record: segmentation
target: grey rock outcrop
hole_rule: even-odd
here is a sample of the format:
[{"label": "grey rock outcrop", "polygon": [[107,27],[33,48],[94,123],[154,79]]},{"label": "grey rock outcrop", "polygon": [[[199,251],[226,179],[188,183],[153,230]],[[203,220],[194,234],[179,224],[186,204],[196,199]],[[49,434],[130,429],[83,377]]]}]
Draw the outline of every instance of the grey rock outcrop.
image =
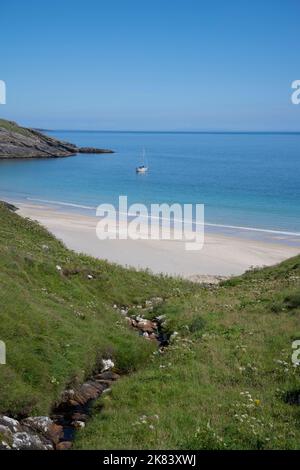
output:
[{"label": "grey rock outcrop", "polygon": [[50,450],[54,449],[55,444],[59,442],[60,437],[62,433],[62,427],[55,424],[50,418],[42,416],[38,417],[28,418],[20,422],[8,416],[0,416],[0,449],[4,450],[8,450],[12,449],[17,450]]},{"label": "grey rock outcrop", "polygon": [[66,157],[78,154],[79,153],[91,153],[95,154],[108,153],[113,153],[112,150],[94,148],[88,147],[80,148],[73,144],[56,139],[34,129],[26,128],[20,126],[14,122],[0,119],[0,159],[27,158],[45,158]]}]

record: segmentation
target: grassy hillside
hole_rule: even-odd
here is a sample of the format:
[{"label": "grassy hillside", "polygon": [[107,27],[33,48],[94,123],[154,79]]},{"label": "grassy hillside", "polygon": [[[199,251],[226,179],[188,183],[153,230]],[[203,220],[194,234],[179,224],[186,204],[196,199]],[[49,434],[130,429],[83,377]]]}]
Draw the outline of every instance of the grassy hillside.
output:
[{"label": "grassy hillside", "polygon": [[275,267],[251,272],[227,282],[217,289],[209,290],[200,288],[197,293],[184,293],[159,310],[169,318],[169,327],[179,333],[173,344],[164,355],[156,356],[137,372],[125,378],[113,388],[112,395],[101,398],[99,404],[104,404],[104,412],[99,414],[96,407],[94,418],[83,432],[78,434],[77,448],[202,449],[300,449],[300,390],[299,369],[293,367],[291,360],[291,341],[300,338],[300,257],[295,257]]},{"label": "grassy hillside", "polygon": [[[112,355],[120,369],[126,371],[134,370],[146,362],[154,347],[148,344],[120,322],[120,316],[113,308],[114,304],[138,303],[152,296],[167,296],[176,294],[179,281],[152,276],[146,273],[140,273],[72,253],[40,226],[9,211],[0,203],[0,339],[6,343],[7,353],[7,365],[0,365],[0,413],[23,414],[41,414],[48,413],[54,401],[70,382],[82,381],[91,371],[104,354]],[[185,283],[183,288],[190,291],[192,284]],[[88,275],[92,275],[94,279],[88,279]],[[61,267],[62,271],[57,270],[57,265]]]},{"label": "grassy hillside", "polygon": [[[72,381],[82,381],[104,354],[113,355],[119,368],[130,373],[117,382],[110,394],[106,394],[95,404],[94,415],[84,430],[79,431],[75,443],[78,448],[148,448],[208,449],[219,448],[300,448],[300,388],[299,371],[291,363],[292,341],[300,338],[300,256],[274,267],[251,272],[226,282],[216,288],[207,289],[182,281],[140,273],[72,253],[35,223],[22,219],[0,205],[0,292],[1,306],[0,337],[7,345],[7,365],[0,367],[0,411],[13,414],[47,413],[60,392]],[[162,296],[168,301],[155,312],[166,316],[168,330],[179,332],[165,354],[158,354],[154,346],[130,331],[113,308],[113,304],[124,305],[137,304],[153,296]]]},{"label": "grassy hillside", "polygon": [[19,133],[25,136],[31,137],[31,133],[30,129],[27,129],[18,125],[17,123],[3,119],[0,118],[0,128],[6,129],[7,131],[12,132]]}]

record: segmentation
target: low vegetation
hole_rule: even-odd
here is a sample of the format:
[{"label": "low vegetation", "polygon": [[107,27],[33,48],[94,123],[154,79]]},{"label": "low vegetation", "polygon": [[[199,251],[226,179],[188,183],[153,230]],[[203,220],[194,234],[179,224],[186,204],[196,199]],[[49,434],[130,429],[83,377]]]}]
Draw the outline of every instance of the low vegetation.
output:
[{"label": "low vegetation", "polygon": [[0,118],[0,128],[6,129],[7,131],[21,134],[25,136],[30,137],[31,133],[30,130],[20,126],[16,123],[12,121],[10,121],[3,119]]},{"label": "low vegetation", "polygon": [[[291,361],[293,340],[300,339],[300,255],[273,267],[250,271],[244,275],[227,281],[216,287],[207,288],[175,279],[153,276],[146,272],[137,272],[72,253],[35,223],[22,219],[1,206],[0,248],[1,252],[0,290],[1,300],[0,338],[7,343],[7,366],[0,366],[0,411],[17,415],[49,412],[51,405],[69,382],[82,380],[105,354],[114,357],[118,370],[128,373],[114,385],[110,394],[104,394],[94,405],[93,416],[84,430],[78,432],[74,447],[81,449],[300,449],[300,388],[299,371]],[[174,332],[171,344],[164,353],[129,329],[112,305],[131,306],[131,312],[138,311],[137,305],[154,296],[164,297],[165,302],[148,315],[165,315],[165,329]]]},{"label": "low vegetation", "polygon": [[[139,273],[84,256],[80,256],[68,250],[45,230],[36,223],[23,219],[0,204],[0,319],[0,339],[6,343],[7,355],[7,365],[0,365],[0,412],[17,416],[49,413],[51,406],[68,384],[82,381],[104,356],[112,356],[122,372],[132,371],[143,365],[153,350],[153,346],[140,339],[124,325],[120,324],[120,315],[113,309],[113,304],[136,304],[152,296],[161,295],[165,297],[176,294],[181,281]],[[192,285],[186,282],[183,289],[190,290]]]}]

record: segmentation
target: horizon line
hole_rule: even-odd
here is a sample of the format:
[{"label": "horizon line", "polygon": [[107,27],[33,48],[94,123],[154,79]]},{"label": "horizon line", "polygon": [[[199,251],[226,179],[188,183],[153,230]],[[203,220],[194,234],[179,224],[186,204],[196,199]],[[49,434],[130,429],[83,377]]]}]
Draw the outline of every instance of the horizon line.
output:
[{"label": "horizon line", "polygon": [[300,130],[290,131],[277,130],[271,131],[255,130],[251,131],[243,130],[231,130],[233,131],[225,130],[174,130],[123,130],[119,129],[117,130],[107,129],[109,130],[101,129],[68,129],[62,128],[62,129],[34,127],[35,130],[47,132],[74,132],[107,133],[137,133],[160,134],[295,134],[300,134]]}]

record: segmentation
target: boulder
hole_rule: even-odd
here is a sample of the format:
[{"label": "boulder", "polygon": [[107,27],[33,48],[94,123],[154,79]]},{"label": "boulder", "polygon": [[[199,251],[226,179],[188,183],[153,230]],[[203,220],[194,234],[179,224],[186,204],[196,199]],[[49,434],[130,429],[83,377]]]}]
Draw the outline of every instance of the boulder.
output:
[{"label": "boulder", "polygon": [[85,427],[85,422],[78,420],[74,420],[76,421],[72,421],[71,426],[72,426],[76,429],[81,429]]},{"label": "boulder", "polygon": [[61,398],[61,402],[60,407],[69,406],[76,406],[85,404],[87,400],[86,399],[78,390],[70,389],[64,391]]},{"label": "boulder", "polygon": [[12,448],[16,450],[53,450],[53,444],[48,440],[44,439],[36,434],[30,433],[31,432],[21,431],[23,432],[18,432],[13,435],[13,439]]},{"label": "boulder", "polygon": [[108,380],[101,379],[97,379],[97,381],[100,385],[105,386],[105,388],[110,386],[112,383],[112,381]]},{"label": "boulder", "polygon": [[86,422],[88,419],[89,418],[87,414],[82,413],[78,412],[75,412],[71,417],[72,421],[79,421]]},{"label": "boulder", "polygon": [[97,375],[97,379],[108,380],[118,380],[120,377],[120,375],[111,371],[106,371],[102,373]]},{"label": "boulder", "polygon": [[72,442],[68,441],[63,441],[59,443],[56,446],[56,450],[69,450],[72,446]]},{"label": "boulder", "polygon": [[2,425],[9,428],[11,432],[15,433],[19,431],[21,431],[21,427],[20,422],[14,419],[6,416],[0,416],[0,425]]},{"label": "boulder", "polygon": [[114,362],[110,359],[102,359],[102,364],[103,366],[101,372],[102,372],[113,369],[114,365]]},{"label": "boulder", "polygon": [[99,395],[101,393],[97,387],[88,383],[84,383],[80,388],[79,392],[85,399],[85,401],[89,401],[91,399],[96,399]]},{"label": "boulder", "polygon": [[143,319],[145,320],[138,321],[137,328],[144,332],[152,333],[155,329],[155,325],[152,321]]},{"label": "boulder", "polygon": [[45,437],[55,443],[58,443],[63,434],[63,427],[54,423],[49,417],[45,416],[41,416],[39,417],[29,417],[23,420],[22,420],[21,424],[32,430],[42,434]]}]

